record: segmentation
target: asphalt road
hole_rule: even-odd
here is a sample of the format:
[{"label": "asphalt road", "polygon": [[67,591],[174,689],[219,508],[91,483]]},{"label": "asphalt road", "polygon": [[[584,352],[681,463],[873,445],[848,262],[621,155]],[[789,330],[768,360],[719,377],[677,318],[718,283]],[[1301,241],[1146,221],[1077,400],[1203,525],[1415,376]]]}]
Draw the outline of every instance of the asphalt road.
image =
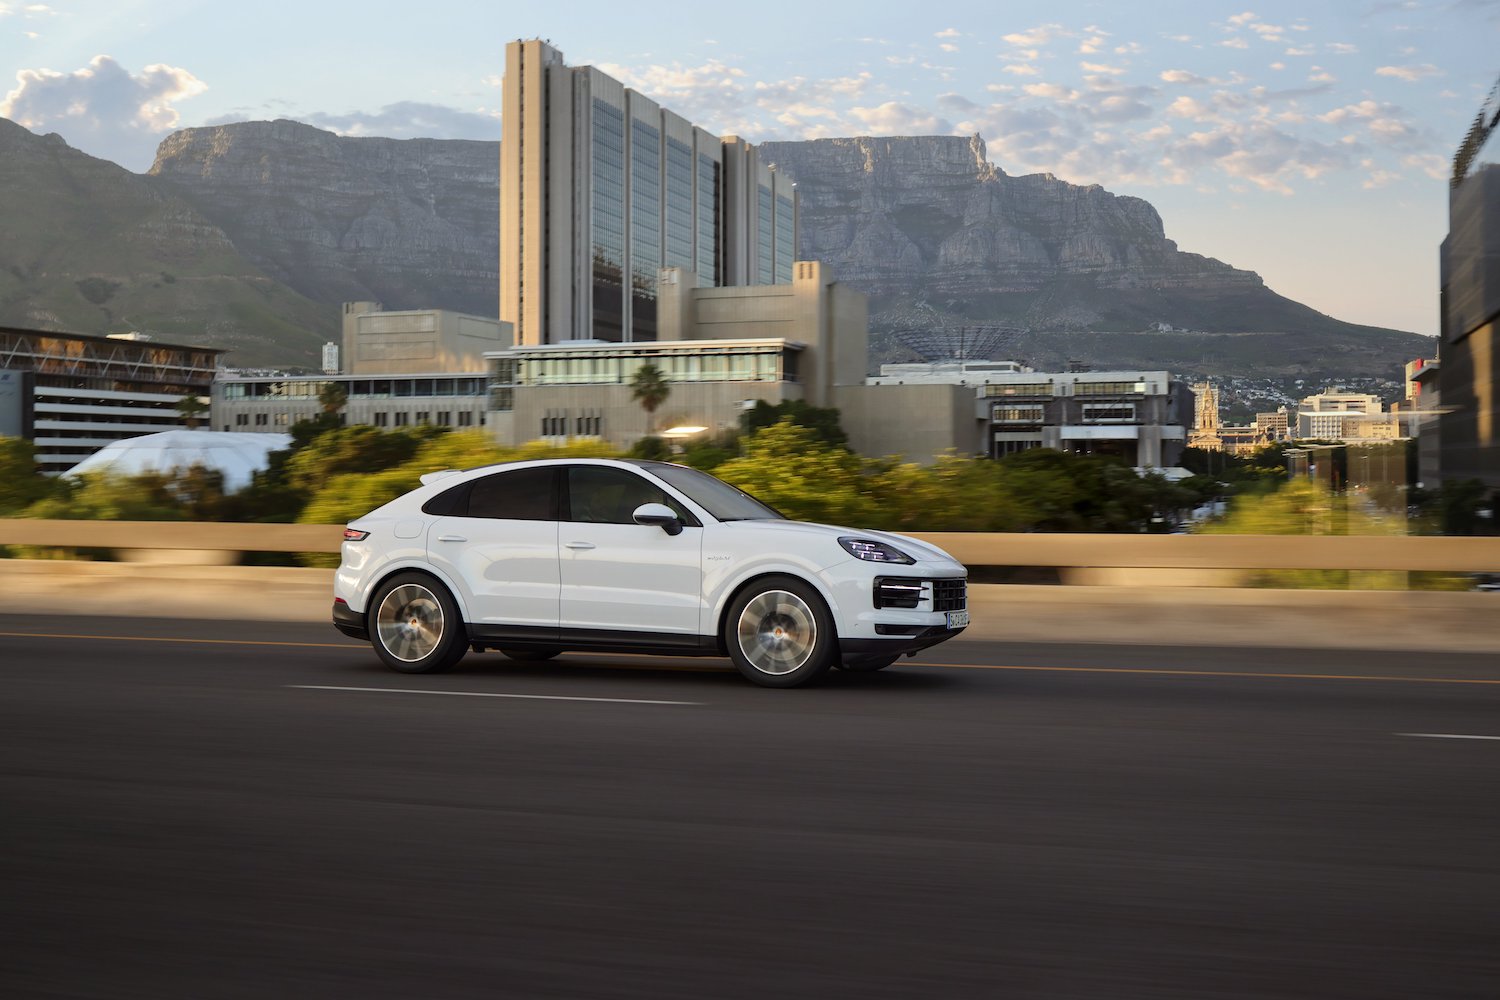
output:
[{"label": "asphalt road", "polygon": [[1500,987],[1500,657],[952,642],[877,675],[836,674],[815,690],[769,691],[747,685],[722,662],[586,656],[527,666],[487,653],[438,678],[388,673],[365,646],[308,625],[0,616],[0,997],[587,997],[1488,998]]}]

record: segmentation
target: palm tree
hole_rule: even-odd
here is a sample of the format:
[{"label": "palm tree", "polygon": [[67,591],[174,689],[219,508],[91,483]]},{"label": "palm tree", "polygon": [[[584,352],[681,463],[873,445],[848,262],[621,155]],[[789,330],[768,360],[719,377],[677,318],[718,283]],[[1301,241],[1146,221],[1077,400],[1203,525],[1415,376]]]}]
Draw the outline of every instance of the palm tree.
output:
[{"label": "palm tree", "polygon": [[654,433],[654,413],[670,395],[670,386],[666,380],[663,372],[654,364],[648,363],[641,366],[631,378],[632,399],[639,401],[647,416],[647,435]]},{"label": "palm tree", "polygon": [[319,393],[318,400],[324,413],[331,416],[340,413],[348,402],[348,391],[342,384],[335,382],[327,382]]},{"label": "palm tree", "polygon": [[184,396],[176,403],[175,408],[189,429],[196,429],[201,418],[210,411],[210,406],[200,396],[188,394]]}]

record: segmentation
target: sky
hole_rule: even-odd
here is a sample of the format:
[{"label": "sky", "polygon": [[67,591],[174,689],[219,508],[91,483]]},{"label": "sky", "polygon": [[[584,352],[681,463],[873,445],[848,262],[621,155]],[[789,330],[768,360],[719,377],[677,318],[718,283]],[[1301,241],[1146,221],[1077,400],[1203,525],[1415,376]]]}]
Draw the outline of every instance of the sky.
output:
[{"label": "sky", "polygon": [[696,5],[430,0],[421,3],[260,0],[255,5],[214,0],[0,0],[0,115],[139,173],[149,169],[158,142],[177,128],[285,117],[353,136],[498,139],[504,43],[517,38],[549,38],[573,65],[595,65],[711,131],[761,141],[856,135],[982,134],[993,162],[1010,175],[1042,172],[1152,201],[1178,247],[1258,272],[1272,289],[1341,319],[1435,335],[1438,325],[1438,247],[1448,229],[1446,184],[1451,157],[1500,73],[1500,0],[1341,0],[1115,3],[1082,0],[884,5],[829,0],[815,5]]}]

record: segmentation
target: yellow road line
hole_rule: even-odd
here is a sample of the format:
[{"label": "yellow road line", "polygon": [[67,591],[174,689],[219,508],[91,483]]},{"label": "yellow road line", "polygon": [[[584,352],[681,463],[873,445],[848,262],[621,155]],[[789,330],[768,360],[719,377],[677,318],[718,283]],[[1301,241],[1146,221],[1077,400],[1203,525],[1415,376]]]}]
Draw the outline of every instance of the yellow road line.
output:
[{"label": "yellow road line", "polygon": [[914,663],[907,665],[941,668],[1105,674],[1136,674],[1205,677],[1257,678],[1314,680],[1381,681],[1405,683],[1431,683],[1473,685],[1500,685],[1500,679],[1468,679],[1398,676],[1317,674],[1305,673],[1242,671],[1217,671],[1157,668],[1106,668],[940,663]]},{"label": "yellow road line", "polygon": [[0,637],[18,637],[64,639],[90,639],[116,641],[203,644],[211,644],[245,646],[284,646],[318,648],[335,648],[350,649],[359,647],[344,643],[325,643],[255,640],[166,637],[121,636],[113,635],[0,632]]},{"label": "yellow road line", "polygon": [[[1483,679],[1242,671],[1219,671],[1161,668],[1117,668],[918,662],[914,661],[903,665],[942,669],[965,669],[1031,672],[1245,678],[1413,683],[1500,686],[1500,679]],[[319,648],[354,650],[362,647],[361,643],[324,643],[285,641],[47,633],[0,632],[0,637],[67,639],[88,639],[112,641]],[[648,654],[621,653],[617,654],[576,652],[564,655],[616,659],[626,657],[634,659],[661,659]],[[676,671],[712,671],[720,668],[654,663],[648,669]]]}]

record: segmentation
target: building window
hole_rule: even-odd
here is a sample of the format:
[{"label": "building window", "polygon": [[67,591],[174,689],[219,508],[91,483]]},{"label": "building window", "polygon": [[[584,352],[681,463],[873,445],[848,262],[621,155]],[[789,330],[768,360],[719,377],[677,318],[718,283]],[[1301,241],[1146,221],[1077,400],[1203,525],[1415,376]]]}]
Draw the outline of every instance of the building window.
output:
[{"label": "building window", "polygon": [[1136,406],[1132,403],[1101,403],[1097,404],[1085,403],[1082,407],[1082,418],[1085,423],[1103,423],[1136,422]]},{"label": "building window", "polygon": [[430,411],[416,411],[415,416],[415,423],[418,425],[425,425],[431,422],[430,419]]},{"label": "building window", "polygon": [[1148,390],[1145,382],[1086,382],[1080,381],[1075,383],[1074,396],[1099,395],[1120,395],[1143,394]]},{"label": "building window", "polygon": [[394,415],[394,426],[400,427],[409,425],[410,418],[410,414],[406,412],[396,412]]},{"label": "building window", "polygon": [[467,427],[472,426],[473,413],[469,411],[460,411],[458,414],[458,426],[463,427]]},{"label": "building window", "polygon": [[288,426],[290,423],[290,415],[285,412],[280,412],[275,415],[275,426]]},{"label": "building window", "polygon": [[249,415],[244,413],[236,414],[235,425],[241,427],[249,425]]},{"label": "building window", "polygon": [[387,412],[381,411],[373,414],[373,425],[379,427],[387,427],[389,424],[389,416]]},{"label": "building window", "polygon": [[998,423],[1016,423],[1039,424],[1043,422],[1044,416],[1044,408],[1039,405],[1033,405],[1005,406],[997,405],[992,407],[991,420]]},{"label": "building window", "polygon": [[446,427],[452,425],[451,415],[449,411],[438,411],[437,416],[437,425]]},{"label": "building window", "polygon": [[269,422],[268,414],[262,413],[257,413],[255,416],[255,426],[267,426]]},{"label": "building window", "polygon": [[1053,383],[1049,380],[1041,382],[989,384],[985,386],[985,395],[989,397],[1037,396],[1051,397],[1053,393]]}]

